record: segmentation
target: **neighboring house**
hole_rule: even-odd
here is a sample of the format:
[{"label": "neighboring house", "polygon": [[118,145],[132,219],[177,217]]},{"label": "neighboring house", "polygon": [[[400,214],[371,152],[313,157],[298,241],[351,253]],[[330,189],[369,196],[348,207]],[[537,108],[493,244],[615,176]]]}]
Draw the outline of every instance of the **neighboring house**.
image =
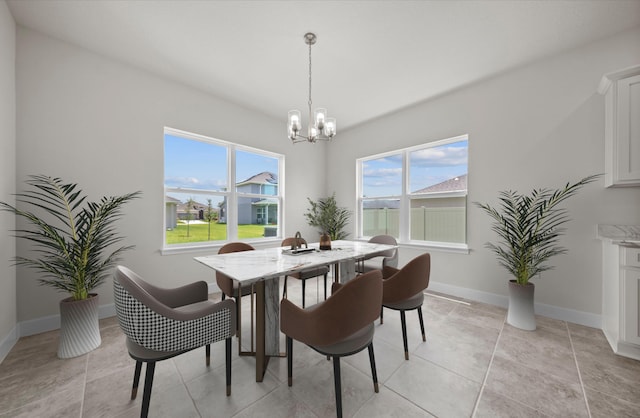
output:
[{"label": "neighboring house", "polygon": [[[186,201],[185,203],[180,202],[177,206],[177,215],[178,219],[183,220],[205,220],[205,215],[208,209],[208,205],[197,202],[194,202],[192,206],[188,209]],[[214,212],[218,212],[217,208],[213,207],[212,209]]]},{"label": "neighboring house", "polygon": [[411,199],[411,208],[417,208],[425,206],[432,207],[466,207],[466,198],[460,194],[467,192],[467,174],[463,174],[434,185],[414,191],[413,194],[430,194],[428,202],[425,202],[425,199]]},{"label": "neighboring house", "polygon": [[[261,224],[265,225],[277,223],[278,203],[278,199],[246,197],[239,196],[238,201],[238,224]],[[278,192],[278,182],[277,175],[271,172],[262,172],[236,184],[236,189],[238,193],[256,194],[276,196]],[[226,213],[226,200],[220,207],[221,213]],[[226,221],[226,218],[220,217],[221,222]]]},{"label": "neighboring house", "polygon": [[166,216],[165,215],[166,223],[166,229],[170,230],[174,229],[177,225],[177,221],[178,217],[177,212],[177,208],[180,201],[177,199],[169,196],[165,196]]}]

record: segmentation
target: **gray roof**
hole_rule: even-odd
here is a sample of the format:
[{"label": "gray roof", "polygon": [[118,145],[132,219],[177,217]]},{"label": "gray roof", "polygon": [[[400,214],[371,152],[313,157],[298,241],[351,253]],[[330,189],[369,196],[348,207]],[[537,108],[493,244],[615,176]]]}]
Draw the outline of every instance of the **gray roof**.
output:
[{"label": "gray roof", "polygon": [[278,184],[277,175],[271,172],[262,172],[251,177],[243,181],[236,184],[238,186],[246,184]]},{"label": "gray roof", "polygon": [[461,175],[422,189],[417,190],[411,193],[440,193],[444,192],[465,191],[467,190],[467,173]]}]

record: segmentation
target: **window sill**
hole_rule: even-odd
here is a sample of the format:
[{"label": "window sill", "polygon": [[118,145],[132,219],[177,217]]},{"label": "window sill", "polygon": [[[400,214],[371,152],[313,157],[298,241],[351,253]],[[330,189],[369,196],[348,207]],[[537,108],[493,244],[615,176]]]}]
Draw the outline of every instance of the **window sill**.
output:
[{"label": "window sill", "polygon": [[[173,255],[195,253],[217,254],[218,250],[224,245],[228,243],[228,241],[223,241],[212,244],[207,244],[183,246],[179,246],[164,248],[160,248],[160,255]],[[280,245],[282,238],[276,237],[268,239],[263,239],[256,241],[242,241],[255,247],[256,248],[266,248]]]},{"label": "window sill", "polygon": [[450,244],[431,242],[410,242],[406,243],[399,243],[400,247],[408,248],[421,249],[425,249],[437,251],[442,252],[462,254],[469,254],[470,250],[467,244]]},{"label": "window sill", "polygon": [[[408,242],[398,242],[398,246],[401,248],[410,248],[424,250],[430,250],[442,252],[462,254],[469,254],[470,250],[467,244],[444,243],[424,241],[412,241]],[[357,239],[360,241],[366,242],[369,240],[361,239]]]}]

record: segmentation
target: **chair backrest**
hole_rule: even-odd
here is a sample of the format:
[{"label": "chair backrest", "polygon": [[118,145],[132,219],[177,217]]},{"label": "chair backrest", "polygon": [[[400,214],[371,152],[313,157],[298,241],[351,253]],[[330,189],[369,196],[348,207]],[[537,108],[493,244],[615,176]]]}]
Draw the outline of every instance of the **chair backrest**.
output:
[{"label": "chair backrest", "polygon": [[[233,297],[234,295],[233,284],[233,280],[225,274],[216,271],[216,281],[218,286],[223,293],[228,296]],[[241,242],[232,242],[226,244],[219,249],[218,254],[222,254],[254,250],[254,247],[248,244]]]},{"label": "chair backrest", "polygon": [[[206,326],[207,317],[195,317],[195,314],[188,312],[177,312],[154,296],[151,292],[160,289],[146,282],[138,275],[124,266],[117,266],[114,275],[114,298],[117,317],[121,328],[125,335],[134,343],[149,350],[160,351],[177,351],[186,350],[216,341],[233,334],[235,329],[235,304],[230,300],[219,303],[217,312],[213,313],[216,326]],[[172,289],[161,289],[167,294],[172,293]],[[179,315],[186,320],[176,320],[176,315]]]},{"label": "chair backrest", "polygon": [[430,254],[426,253],[417,257],[412,260],[396,273],[392,276],[384,280],[383,286],[384,292],[383,298],[385,302],[398,302],[414,296],[428,287],[430,276]]},{"label": "chair backrest", "polygon": [[[371,243],[375,243],[391,245],[397,245],[397,241],[394,236],[386,235],[378,235],[373,237],[368,241]],[[398,253],[397,248],[390,250],[380,254],[388,259],[385,264],[392,267],[396,267],[397,263]]]},{"label": "chair backrest", "polygon": [[[281,302],[281,330],[287,335],[306,344],[318,346],[326,346],[342,340],[369,325],[379,317],[382,300],[382,274],[379,270],[375,270],[350,280],[338,289],[325,301],[305,310],[303,310],[284,298]],[[306,321],[300,316],[311,316],[311,322]]]}]

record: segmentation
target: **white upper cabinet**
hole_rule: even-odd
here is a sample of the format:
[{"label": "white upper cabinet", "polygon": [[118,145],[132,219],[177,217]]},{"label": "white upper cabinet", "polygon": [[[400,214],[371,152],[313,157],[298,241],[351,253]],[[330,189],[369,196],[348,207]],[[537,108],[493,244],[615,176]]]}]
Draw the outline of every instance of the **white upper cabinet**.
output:
[{"label": "white upper cabinet", "polygon": [[625,69],[604,75],[598,88],[599,93],[605,95],[605,186],[640,186],[640,64]]}]

